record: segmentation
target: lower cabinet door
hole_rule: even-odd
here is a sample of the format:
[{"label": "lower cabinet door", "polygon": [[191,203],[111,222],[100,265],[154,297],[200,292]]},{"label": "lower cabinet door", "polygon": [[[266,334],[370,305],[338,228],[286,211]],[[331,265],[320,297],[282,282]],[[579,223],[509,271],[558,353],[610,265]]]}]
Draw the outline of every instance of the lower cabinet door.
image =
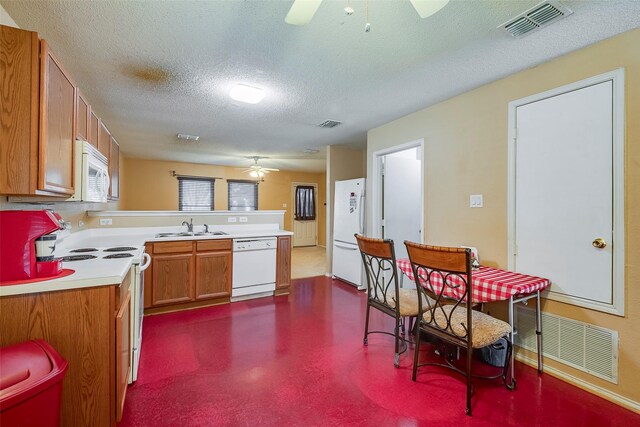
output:
[{"label": "lower cabinet door", "polygon": [[116,316],[116,397],[116,419],[119,423],[122,417],[123,410],[130,372],[130,363],[131,359],[130,348],[130,342],[131,338],[130,333],[131,299],[131,295],[128,291]]},{"label": "lower cabinet door", "polygon": [[228,251],[223,252],[208,252],[196,254],[196,296],[196,300],[220,297],[228,297],[231,293],[232,263],[232,253]]},{"label": "lower cabinet door", "polygon": [[193,257],[191,252],[186,254],[162,255],[154,255],[152,263],[152,306],[172,304],[191,301],[193,300]]}]

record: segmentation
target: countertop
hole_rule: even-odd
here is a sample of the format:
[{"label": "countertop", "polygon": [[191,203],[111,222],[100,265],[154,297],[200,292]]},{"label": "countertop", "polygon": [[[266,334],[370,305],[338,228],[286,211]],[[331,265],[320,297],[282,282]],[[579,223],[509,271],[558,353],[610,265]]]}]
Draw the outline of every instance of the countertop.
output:
[{"label": "countertop", "polygon": [[[101,229],[89,229],[70,234],[60,236],[54,253],[56,257],[67,255],[71,249],[85,247],[105,248],[115,246],[133,246],[139,249],[136,253],[142,253],[142,247],[149,242],[188,240],[235,239],[266,237],[291,236],[292,232],[280,229],[277,224],[245,225],[228,225],[211,227],[211,231],[224,231],[227,235],[190,236],[170,237],[159,238],[155,236],[159,233],[176,232],[185,232],[185,227],[146,227]],[[32,283],[8,286],[0,286],[0,296],[4,296],[90,287],[120,284],[125,277],[134,262],[140,262],[140,256],[130,258],[110,259],[97,258],[90,260],[71,262],[63,262],[63,267],[75,270],[71,275],[61,278]],[[196,232],[202,231],[199,226],[193,226]]]}]

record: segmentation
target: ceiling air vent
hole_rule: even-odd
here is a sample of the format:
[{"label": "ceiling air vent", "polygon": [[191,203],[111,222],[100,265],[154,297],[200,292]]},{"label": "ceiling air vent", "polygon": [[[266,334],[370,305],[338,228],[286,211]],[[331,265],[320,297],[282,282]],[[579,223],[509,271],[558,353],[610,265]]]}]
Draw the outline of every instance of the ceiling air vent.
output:
[{"label": "ceiling air vent", "polygon": [[325,121],[319,124],[318,127],[325,128],[333,128],[337,126],[342,124],[342,122],[333,120],[325,120]]},{"label": "ceiling air vent", "polygon": [[512,36],[518,38],[537,30],[569,15],[573,13],[572,11],[558,1],[545,1],[524,12],[503,24],[498,27],[503,29]]}]

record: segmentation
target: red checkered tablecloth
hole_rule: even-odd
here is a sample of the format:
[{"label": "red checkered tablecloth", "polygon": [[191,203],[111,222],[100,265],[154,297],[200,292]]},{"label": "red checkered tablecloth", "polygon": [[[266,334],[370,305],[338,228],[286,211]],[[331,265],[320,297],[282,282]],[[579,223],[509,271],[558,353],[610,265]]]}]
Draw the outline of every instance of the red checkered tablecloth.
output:
[{"label": "red checkered tablecloth", "polygon": [[[551,284],[550,280],[538,277],[494,268],[481,266],[479,270],[473,270],[472,275],[473,286],[472,290],[473,294],[472,298],[475,303],[479,303],[506,300],[513,296],[530,294],[539,290],[543,290]],[[401,259],[397,260],[397,267],[411,280],[415,281],[413,273],[409,259]],[[438,284],[434,283],[435,290],[440,291],[437,288]]]}]

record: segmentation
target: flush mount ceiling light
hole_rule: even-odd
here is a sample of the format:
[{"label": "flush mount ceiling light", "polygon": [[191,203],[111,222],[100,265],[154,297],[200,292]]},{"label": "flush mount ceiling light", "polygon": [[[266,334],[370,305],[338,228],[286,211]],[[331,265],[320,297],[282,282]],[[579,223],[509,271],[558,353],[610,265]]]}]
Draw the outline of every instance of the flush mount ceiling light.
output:
[{"label": "flush mount ceiling light", "polygon": [[265,96],[265,92],[263,89],[243,84],[236,84],[231,90],[229,94],[231,98],[237,101],[253,104],[256,104],[263,100]]}]

